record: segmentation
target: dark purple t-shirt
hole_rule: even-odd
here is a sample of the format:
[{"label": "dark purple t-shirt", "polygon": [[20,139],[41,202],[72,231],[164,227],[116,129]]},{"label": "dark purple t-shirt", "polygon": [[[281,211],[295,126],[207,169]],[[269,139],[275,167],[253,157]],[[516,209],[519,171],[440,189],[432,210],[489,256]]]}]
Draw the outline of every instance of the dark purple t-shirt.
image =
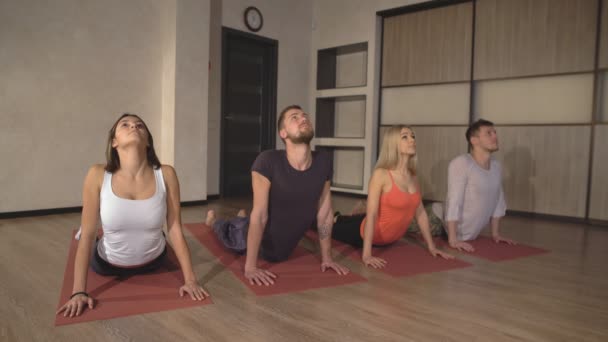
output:
[{"label": "dark purple t-shirt", "polygon": [[315,151],[312,152],[313,161],[310,167],[304,171],[295,170],[288,162],[285,150],[268,150],[261,153],[256,159],[251,170],[257,172],[268,179],[271,183],[269,195],[268,212],[268,218],[261,244],[261,254],[264,259],[271,261],[279,261],[286,260],[292,253],[299,241],[316,220],[320,199],[325,182],[332,179],[333,167],[330,159],[327,153]]}]

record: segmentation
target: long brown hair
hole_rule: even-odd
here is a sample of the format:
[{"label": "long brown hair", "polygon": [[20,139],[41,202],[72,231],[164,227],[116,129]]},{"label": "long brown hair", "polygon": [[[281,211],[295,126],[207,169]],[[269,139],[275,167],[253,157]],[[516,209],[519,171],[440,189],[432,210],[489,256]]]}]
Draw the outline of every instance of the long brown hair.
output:
[{"label": "long brown hair", "polygon": [[145,122],[137,115],[129,113],[123,113],[113,125],[109,132],[108,137],[106,151],[106,162],[105,171],[112,173],[120,169],[120,159],[117,150],[112,145],[113,140],[115,137],[116,129],[119,122],[124,118],[128,116],[138,118],[142,123],[147,133],[148,139],[148,145],[146,149],[147,163],[155,169],[161,168],[161,164],[156,154],[153,143],[153,138]]},{"label": "long brown hair", "polygon": [[[390,170],[397,167],[400,159],[399,144],[401,137],[401,130],[405,128],[409,129],[413,134],[414,132],[410,126],[402,125],[397,125],[395,126],[391,126],[385,133],[383,138],[382,145],[377,163],[376,164],[375,168],[380,168]],[[416,175],[417,161],[417,156],[415,155],[410,157],[408,162],[407,169],[412,175]]]}]

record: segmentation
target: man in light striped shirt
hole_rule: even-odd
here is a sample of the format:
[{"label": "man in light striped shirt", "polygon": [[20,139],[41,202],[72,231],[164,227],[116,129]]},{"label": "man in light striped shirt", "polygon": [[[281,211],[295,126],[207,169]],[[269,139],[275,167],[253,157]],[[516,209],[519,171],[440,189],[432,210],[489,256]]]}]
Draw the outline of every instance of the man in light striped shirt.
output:
[{"label": "man in light striped shirt", "polygon": [[506,207],[502,185],[502,169],[500,163],[490,156],[498,149],[498,141],[495,128],[492,122],[481,119],[471,125],[466,132],[466,138],[469,144],[469,153],[462,154],[451,161],[448,168],[448,192],[445,207],[445,221],[447,225],[449,244],[453,248],[470,252],[474,251],[473,246],[465,241],[474,240],[485,227],[490,223],[493,238],[495,242],[502,242],[510,244],[516,244],[513,240],[501,236],[499,232],[499,220],[505,215]]}]

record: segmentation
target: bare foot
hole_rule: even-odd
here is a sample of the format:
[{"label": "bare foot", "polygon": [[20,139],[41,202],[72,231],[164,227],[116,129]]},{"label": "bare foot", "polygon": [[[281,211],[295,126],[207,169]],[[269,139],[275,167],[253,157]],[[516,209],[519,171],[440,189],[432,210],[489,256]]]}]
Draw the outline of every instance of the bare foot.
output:
[{"label": "bare foot", "polygon": [[208,226],[213,226],[213,225],[216,220],[216,218],[214,210],[208,210],[206,217],[205,224]]},{"label": "bare foot", "polygon": [[435,215],[441,220],[443,221],[444,219],[443,212],[444,210],[443,203],[439,202],[435,202],[433,203],[432,204],[432,210]]},{"label": "bare foot", "polygon": [[238,217],[246,217],[247,215],[246,211],[244,209],[240,209],[237,214]]},{"label": "bare foot", "polygon": [[351,212],[351,215],[357,215],[366,213],[366,202],[362,200],[359,200],[353,208]]}]

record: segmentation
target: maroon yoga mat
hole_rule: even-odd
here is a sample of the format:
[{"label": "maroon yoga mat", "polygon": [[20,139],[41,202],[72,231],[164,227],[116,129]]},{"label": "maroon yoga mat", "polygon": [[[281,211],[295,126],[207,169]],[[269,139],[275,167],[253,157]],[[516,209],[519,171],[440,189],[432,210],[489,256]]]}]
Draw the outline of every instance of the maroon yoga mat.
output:
[{"label": "maroon yoga mat", "polygon": [[[161,268],[152,273],[133,276],[122,279],[98,275],[89,268],[87,279],[87,291],[96,301],[94,309],[86,309],[79,317],[65,318],[62,313],[55,317],[55,326],[121,317],[139,314],[200,306],[212,303],[211,298],[207,298],[202,301],[194,301],[187,295],[180,297],[178,290],[183,284],[183,277],[175,253],[167,243],[167,261]],[[74,239],[75,230],[71,235],[70,247],[58,307],[59,308],[67,302],[72,291],[74,275],[74,264],[78,241]]]},{"label": "maroon yoga mat", "polygon": [[[479,236],[476,240],[468,241],[475,249],[473,253],[463,252],[472,256],[492,261],[503,261],[542,254],[549,253],[549,251],[541,248],[534,247],[519,243],[516,245],[511,245],[504,243],[495,243],[492,238],[484,236]],[[453,250],[446,241],[440,238],[434,238],[434,241],[437,247],[446,247],[450,250]],[[421,236],[416,238],[421,239]]]},{"label": "maroon yoga mat", "polygon": [[333,287],[366,281],[366,279],[351,272],[346,275],[339,275],[332,270],[322,272],[320,268],[320,259],[310,252],[299,246],[295,250],[288,260],[280,263],[270,263],[262,260],[258,260],[258,266],[274,273],[277,277],[274,285],[268,286],[251,285],[243,274],[245,255],[240,256],[226,249],[216,237],[211,228],[202,223],[184,225],[192,234],[203,245],[248,288],[258,296],[263,296],[296,292],[319,288]]},{"label": "maroon yoga mat", "polygon": [[[471,266],[471,264],[457,259],[447,260],[440,257],[433,257],[426,249],[416,245],[410,244],[400,240],[386,247],[374,247],[372,250],[373,255],[387,261],[387,265],[378,271],[384,272],[395,277],[400,277],[413,276],[419,274],[430,273],[462,268]],[[332,239],[332,245],[333,249],[355,261],[361,262],[361,250],[349,245]],[[306,235],[313,240],[319,239],[316,231],[309,230]]]}]

